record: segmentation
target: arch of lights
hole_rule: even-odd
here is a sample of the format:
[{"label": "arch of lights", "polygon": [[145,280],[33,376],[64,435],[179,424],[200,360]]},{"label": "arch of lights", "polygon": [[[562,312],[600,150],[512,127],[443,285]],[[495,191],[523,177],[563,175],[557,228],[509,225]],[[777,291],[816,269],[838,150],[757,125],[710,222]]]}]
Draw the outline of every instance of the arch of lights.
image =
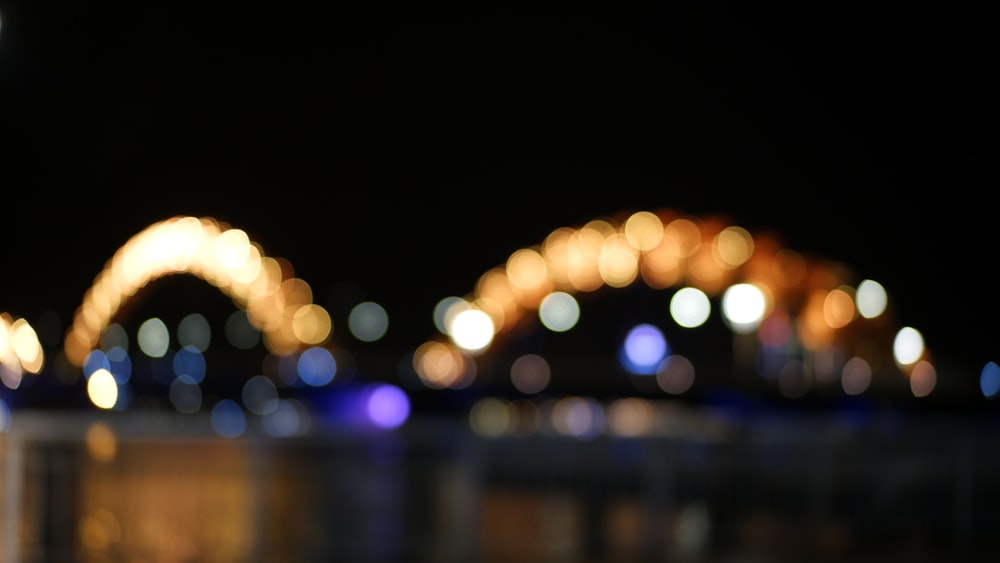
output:
[{"label": "arch of lights", "polygon": [[[835,348],[846,361],[826,366],[851,394],[862,392],[875,364],[892,349],[894,369],[909,380],[914,396],[925,396],[935,388],[936,372],[918,330],[893,326],[885,295],[877,308],[863,303],[867,288],[882,286],[872,280],[858,280],[846,265],[811,258],[783,246],[771,235],[755,235],[718,217],[699,218],[663,209],[594,219],[580,227],[557,227],[538,245],[513,251],[504,264],[484,272],[469,295],[442,300],[434,316],[442,335],[419,345],[412,355],[413,367],[423,385],[433,389],[466,387],[476,378],[478,357],[526,324],[539,321],[545,301],[556,294],[570,295],[643,283],[655,290],[675,288],[677,295],[691,290],[724,300],[736,287],[760,302],[753,316],[729,321],[732,332],[755,338],[759,346],[794,346],[820,359]],[[327,342],[333,327],[328,312],[313,303],[310,285],[294,276],[289,262],[268,256],[242,231],[210,218],[175,217],[144,228],[117,251],[89,288],[65,337],[65,355],[72,364],[81,367],[120,308],[143,287],[160,277],[176,274],[195,275],[219,289],[245,311],[272,354],[285,355]],[[44,360],[43,351],[29,323],[4,314],[0,316],[0,375],[7,387],[16,388],[23,373],[40,373]],[[515,410],[538,411],[524,401],[503,405],[490,398],[470,408],[470,422],[487,435]],[[557,432],[574,433],[566,421],[584,411],[601,410],[584,397],[566,397],[550,408]],[[637,398],[624,398],[606,410],[609,423],[633,420],[650,407]],[[514,362],[538,369],[537,358],[525,357]],[[904,335],[916,344],[903,353],[898,345]],[[660,387],[670,395],[684,392],[661,383]],[[999,379],[994,368],[990,374],[991,390]]]},{"label": "arch of lights", "polygon": [[266,255],[243,231],[210,218],[175,217],[151,225],[127,241],[107,263],[85,294],[83,301],[76,311],[64,342],[66,356],[73,365],[82,366],[88,354],[98,346],[101,335],[121,307],[139,290],[158,278],[176,274],[193,275],[215,286],[246,311],[251,324],[261,331],[266,346],[274,354],[287,355],[305,346],[317,345],[327,341],[332,329],[329,315],[322,307],[312,303],[312,292],[309,284],[294,276],[290,263]]},{"label": "arch of lights", "polygon": [[[598,217],[578,228],[557,227],[540,244],[514,251],[504,263],[483,273],[468,296],[451,298],[441,315],[440,336],[421,344],[413,355],[413,366],[424,385],[433,388],[461,388],[469,385],[477,375],[477,359],[525,323],[538,322],[542,303],[555,293],[574,294],[644,283],[654,289],[696,290],[709,297],[724,299],[739,291],[759,303],[747,319],[726,318],[731,331],[755,337],[758,346],[792,347],[817,360],[813,368],[826,370],[822,377],[842,382],[847,392],[861,391],[872,374],[872,366],[884,365],[883,357],[892,356],[896,371],[908,379],[914,396],[928,395],[936,384],[936,371],[919,332],[911,327],[895,328],[882,286],[873,280],[858,280],[846,265],[814,259],[784,246],[772,235],[755,235],[718,217],[698,218],[668,209],[636,212],[616,218]],[[832,352],[848,361],[829,362]],[[882,303],[873,308],[866,299],[873,297]]]}]

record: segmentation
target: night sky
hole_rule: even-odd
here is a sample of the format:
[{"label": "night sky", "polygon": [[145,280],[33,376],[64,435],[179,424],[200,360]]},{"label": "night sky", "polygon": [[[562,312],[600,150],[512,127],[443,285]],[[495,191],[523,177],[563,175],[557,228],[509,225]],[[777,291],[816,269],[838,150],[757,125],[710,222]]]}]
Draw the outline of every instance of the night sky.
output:
[{"label": "night sky", "polygon": [[[95,276],[118,247],[153,222],[179,215],[212,217],[245,230],[269,255],[287,258],[323,302],[340,282],[355,282],[390,311],[400,346],[413,346],[428,336],[429,313],[439,298],[469,292],[480,275],[519,248],[538,244],[551,230],[629,211],[671,209],[701,217],[722,216],[750,231],[776,233],[791,249],[848,264],[860,276],[880,280],[895,301],[899,323],[919,327],[930,347],[948,358],[975,366],[1000,359],[996,273],[995,136],[997,122],[993,20],[963,7],[909,5],[903,13],[869,5],[822,4],[779,9],[743,3],[673,4],[525,12],[502,9],[432,10],[322,2],[242,3],[72,2],[35,1],[0,6],[0,201],[4,225],[0,311],[31,320],[50,308],[68,320]],[[168,301],[180,297],[166,289],[148,299]]]}]

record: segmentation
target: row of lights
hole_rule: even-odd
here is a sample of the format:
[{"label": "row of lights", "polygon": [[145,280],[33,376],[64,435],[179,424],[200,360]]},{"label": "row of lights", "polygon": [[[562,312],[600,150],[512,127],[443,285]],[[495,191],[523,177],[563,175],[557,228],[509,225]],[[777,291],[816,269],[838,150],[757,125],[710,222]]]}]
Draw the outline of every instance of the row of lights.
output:
[{"label": "row of lights", "polygon": [[[496,338],[533,317],[550,332],[567,332],[577,324],[581,310],[575,294],[605,287],[624,287],[641,280],[654,289],[675,288],[669,307],[672,320],[681,328],[698,328],[710,317],[713,297],[719,297],[724,321],[735,334],[757,334],[761,347],[799,346],[815,352],[837,344],[838,332],[860,319],[879,322],[888,308],[888,295],[880,284],[869,278],[850,286],[843,266],[812,261],[766,237],[753,238],[747,230],[712,219],[700,221],[668,210],[635,212],[619,223],[598,218],[577,229],[557,228],[539,245],[514,251],[504,265],[483,273],[470,296],[443,298],[434,310],[434,323],[445,339],[426,342],[413,353],[413,367],[423,385],[433,389],[466,387],[476,378],[476,359],[490,349]],[[179,272],[198,276],[233,298],[273,354],[300,357],[328,342],[333,327],[328,312],[313,303],[311,287],[294,275],[289,262],[267,257],[243,232],[207,218],[176,217],[145,228],[118,251],[87,292],[64,341],[68,361],[83,368],[92,402],[100,408],[114,408],[121,377],[109,369],[91,369],[113,325],[114,314],[135,292],[157,278]],[[665,392],[682,393],[693,374],[677,372],[687,358],[672,354],[653,325],[635,327],[623,344],[623,365],[633,374],[657,375]],[[45,357],[28,322],[5,315],[0,318],[0,376],[7,387],[17,388],[23,373],[40,373]],[[910,326],[897,330],[891,346],[894,363],[910,380],[914,396],[931,393],[937,377],[920,333]],[[374,341],[384,334],[388,321],[384,309],[371,302],[359,305],[350,320],[361,340]],[[845,393],[863,393],[871,379],[871,360],[855,355],[843,362],[840,375]],[[517,366],[534,365],[533,374],[546,372],[529,358],[512,366],[511,379],[527,393],[543,391],[546,382],[536,376],[532,384]],[[986,364],[980,378],[984,395],[991,397],[1000,392],[1000,368]],[[886,327],[884,322],[872,323],[867,328]]]},{"label": "row of lights", "polygon": [[[882,364],[889,298],[882,284],[867,278],[855,284],[844,265],[810,260],[769,237],[754,237],[746,230],[714,218],[700,220],[668,210],[635,212],[619,222],[601,217],[578,228],[557,228],[538,245],[517,250],[501,265],[482,274],[470,295],[443,299],[435,311],[435,321],[442,336],[420,345],[414,355],[414,369],[429,388],[463,388],[471,384],[478,371],[477,361],[491,349],[497,338],[527,322],[538,322],[551,332],[567,332],[579,321],[580,307],[575,295],[606,287],[621,288],[640,281],[654,289],[676,288],[669,305],[672,321],[682,328],[698,328],[710,317],[713,298],[719,298],[724,322],[737,335],[756,333],[759,347],[771,350],[801,349],[816,356],[850,346],[855,349],[837,365],[845,393],[856,394],[865,391],[877,366]],[[897,369],[909,379],[914,396],[924,396],[934,390],[937,375],[919,329],[904,326],[893,334],[890,353]],[[635,374],[652,374],[675,367],[685,357],[669,356],[665,340],[654,325],[636,326],[623,344],[623,367]],[[983,377],[992,381],[992,370],[986,369]],[[984,395],[991,388],[993,383],[984,383]]]}]

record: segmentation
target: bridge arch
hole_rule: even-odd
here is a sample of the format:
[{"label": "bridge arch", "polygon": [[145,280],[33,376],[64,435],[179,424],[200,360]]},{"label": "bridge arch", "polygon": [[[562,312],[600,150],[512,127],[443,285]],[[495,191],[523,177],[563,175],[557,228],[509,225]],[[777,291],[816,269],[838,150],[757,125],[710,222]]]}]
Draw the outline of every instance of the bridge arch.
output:
[{"label": "bridge arch", "polygon": [[[917,398],[929,394],[938,382],[932,356],[915,327],[900,327],[894,318],[893,304],[879,282],[859,276],[846,264],[811,256],[786,247],[775,234],[754,234],[720,216],[696,217],[667,208],[595,218],[579,227],[558,227],[538,244],[512,251],[505,263],[484,272],[468,295],[453,298],[442,318],[452,319],[464,311],[473,311],[490,320],[491,336],[486,344],[472,349],[463,346],[460,335],[439,324],[440,334],[420,345],[413,354],[413,366],[424,385],[433,388],[460,388],[470,385],[493,348],[501,348],[523,331],[526,324],[538,324],[542,301],[555,292],[579,296],[643,284],[654,290],[696,289],[720,304],[734,286],[752,288],[762,299],[760,314],[744,326],[725,318],[734,338],[740,338],[742,361],[751,362],[763,347],[778,352],[770,369],[780,372],[793,357],[780,351],[793,349],[813,364],[806,366],[813,373],[821,369],[823,382],[839,384],[847,394],[863,393],[875,374],[895,373]],[[903,342],[909,346],[909,353],[899,354]]]},{"label": "bridge arch", "polygon": [[[467,386],[475,376],[477,359],[491,348],[500,348],[526,325],[537,321],[543,299],[555,292],[576,296],[641,285],[653,290],[695,289],[714,299],[721,299],[728,289],[738,284],[758,289],[766,306],[749,331],[733,325],[731,331],[759,348],[785,333],[784,346],[795,345],[816,359],[832,348],[851,361],[839,362],[835,376],[842,384],[861,373],[892,355],[893,330],[919,332],[893,324],[891,304],[876,314],[862,314],[861,288],[875,281],[857,277],[846,264],[809,257],[784,246],[774,235],[755,235],[719,216],[701,218],[666,209],[598,217],[579,227],[558,227],[537,245],[513,251],[505,263],[483,273],[470,293],[454,303],[489,318],[494,328],[488,345],[478,350],[462,349],[447,331],[419,346],[413,353],[413,368],[423,384],[432,388]],[[333,326],[327,312],[313,303],[309,284],[294,276],[290,262],[269,256],[241,230],[211,218],[178,216],[151,225],[122,245],[89,287],[64,339],[66,358],[81,367],[118,311],[142,288],[160,277],[179,274],[192,275],[211,284],[245,310],[271,352],[281,356],[326,341]],[[885,363],[909,381],[914,395],[931,393],[937,378],[930,352],[922,344],[918,352],[901,361],[896,357]]]},{"label": "bridge arch", "polygon": [[260,331],[269,350],[277,355],[287,355],[305,346],[317,345],[327,341],[332,329],[329,314],[320,306],[313,303],[310,285],[294,275],[294,271],[289,261],[265,255],[260,245],[250,240],[245,231],[207,217],[176,216],[150,225],[129,239],[108,261],[86,292],[64,340],[64,349],[69,363],[82,367],[88,354],[98,346],[101,335],[124,305],[148,284],[164,276],[183,274],[197,277],[217,288],[247,312],[248,320]]}]

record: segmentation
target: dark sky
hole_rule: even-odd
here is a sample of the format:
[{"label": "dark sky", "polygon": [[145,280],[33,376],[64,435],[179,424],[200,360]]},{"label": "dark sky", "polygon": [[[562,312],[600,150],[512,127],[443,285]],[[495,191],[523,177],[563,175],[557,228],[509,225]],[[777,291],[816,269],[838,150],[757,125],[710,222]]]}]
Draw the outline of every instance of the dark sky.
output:
[{"label": "dark sky", "polygon": [[553,229],[624,211],[670,209],[701,216],[722,215],[753,232],[777,232],[790,248],[849,264],[860,276],[879,279],[896,299],[901,323],[920,327],[930,347],[975,364],[1000,359],[997,328],[994,140],[997,122],[993,20],[966,7],[909,5],[904,12],[869,5],[827,4],[777,8],[737,2],[669,3],[519,13],[499,8],[452,11],[322,2],[235,3],[73,2],[40,0],[0,6],[0,203],[5,224],[0,310],[30,319],[50,307],[69,317],[104,262],[129,238],[153,222],[177,215],[211,216],[246,230],[270,255],[286,257],[319,292],[347,280],[359,282],[372,299],[428,313],[440,297],[468,292],[479,275],[518,248],[538,243]]}]

